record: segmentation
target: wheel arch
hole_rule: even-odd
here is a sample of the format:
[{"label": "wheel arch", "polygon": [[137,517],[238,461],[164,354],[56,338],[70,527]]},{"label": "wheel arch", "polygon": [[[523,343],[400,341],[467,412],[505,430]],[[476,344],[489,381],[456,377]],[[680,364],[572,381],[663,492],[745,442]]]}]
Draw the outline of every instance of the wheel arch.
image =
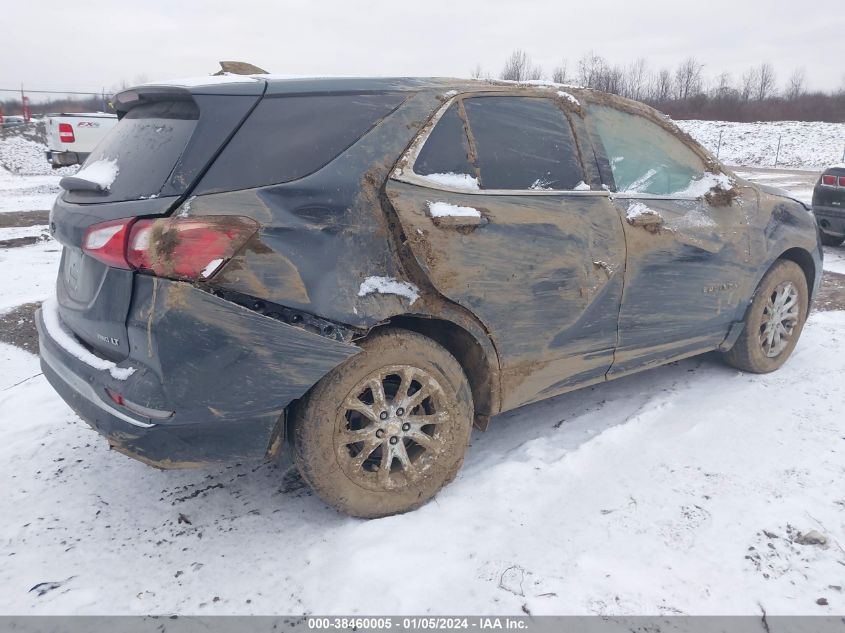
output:
[{"label": "wheel arch", "polygon": [[778,260],[787,260],[796,263],[803,271],[807,281],[808,293],[808,305],[812,303],[816,287],[817,271],[816,264],[811,254],[805,249],[798,247],[794,247],[785,251],[774,260],[768,268],[769,270]]},{"label": "wheel arch", "polygon": [[421,315],[397,315],[371,329],[367,337],[385,327],[392,327],[417,332],[437,342],[453,355],[462,367],[469,382],[473,398],[476,417],[476,426],[485,430],[490,415],[500,412],[500,377],[498,356],[489,338],[480,333],[473,333],[468,329],[448,319]]}]

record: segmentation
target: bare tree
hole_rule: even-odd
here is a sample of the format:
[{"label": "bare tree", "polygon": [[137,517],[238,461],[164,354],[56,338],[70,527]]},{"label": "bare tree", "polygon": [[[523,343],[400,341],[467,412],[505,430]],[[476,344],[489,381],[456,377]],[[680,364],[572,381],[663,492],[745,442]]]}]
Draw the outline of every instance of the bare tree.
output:
[{"label": "bare tree", "polygon": [[653,89],[651,98],[653,102],[660,103],[666,102],[670,98],[672,89],[672,77],[669,69],[663,67],[655,76],[653,82]]},{"label": "bare tree", "polygon": [[601,75],[606,64],[603,58],[591,52],[586,53],[579,59],[577,64],[578,70],[578,81],[582,86],[590,88],[597,88],[599,76]]},{"label": "bare tree", "polygon": [[476,79],[482,79],[484,74],[482,67],[480,63],[476,63],[475,67],[471,71],[471,78]]},{"label": "bare tree", "polygon": [[542,78],[542,71],[541,67],[533,65],[531,59],[524,50],[518,49],[512,52],[500,74],[500,79],[519,81],[533,80]]},{"label": "bare tree", "polygon": [[773,68],[769,63],[764,63],[760,65],[757,78],[756,97],[757,101],[762,101],[772,96],[775,90],[775,73]]},{"label": "bare tree", "polygon": [[599,79],[597,87],[599,90],[620,95],[624,94],[625,88],[625,78],[624,71],[621,66],[616,65],[612,66],[608,65],[604,65],[598,78]]},{"label": "bare tree", "polygon": [[759,82],[759,71],[755,68],[751,68],[743,73],[741,83],[740,94],[743,101],[749,101],[755,92],[755,87]]},{"label": "bare tree", "polygon": [[563,84],[568,83],[568,79],[567,72],[568,63],[566,59],[563,59],[560,64],[553,69],[552,74],[552,82],[559,83]]},{"label": "bare tree", "polygon": [[733,86],[732,77],[729,72],[721,72],[715,79],[713,86],[712,93],[715,98],[725,98],[735,93]]},{"label": "bare tree", "polygon": [[801,97],[806,91],[805,85],[806,83],[806,73],[804,68],[799,68],[793,71],[793,72],[788,80],[785,95],[788,100],[794,101]]},{"label": "bare tree", "polygon": [[690,57],[680,63],[675,72],[675,84],[676,96],[678,99],[685,100],[701,92],[703,64],[700,64],[695,57]]},{"label": "bare tree", "polygon": [[539,80],[543,79],[543,71],[541,65],[533,65],[529,68],[527,80]]},{"label": "bare tree", "polygon": [[624,95],[636,100],[644,99],[647,86],[648,77],[646,60],[643,58],[639,58],[627,66],[625,70],[624,89],[623,88]]}]

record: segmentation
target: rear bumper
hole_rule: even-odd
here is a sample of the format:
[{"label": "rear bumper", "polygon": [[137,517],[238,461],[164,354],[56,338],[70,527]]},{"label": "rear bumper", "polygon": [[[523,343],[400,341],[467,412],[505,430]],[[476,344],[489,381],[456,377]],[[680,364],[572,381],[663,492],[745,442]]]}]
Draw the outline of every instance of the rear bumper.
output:
[{"label": "rear bumper", "polygon": [[[183,283],[148,278],[137,285],[129,320],[130,355],[115,371],[92,366],[46,325],[42,308],[36,315],[42,369],[49,383],[79,416],[107,439],[113,448],[151,465],[163,468],[199,467],[206,464],[261,458],[278,445],[273,435],[288,404],[305,393],[324,374],[360,350],[356,346],[334,341],[255,313]],[[133,409],[114,403],[108,390],[133,403]],[[153,418],[137,414],[137,410],[149,410]],[[155,293],[145,286],[155,284]]]},{"label": "rear bumper", "polygon": [[81,164],[87,159],[90,153],[83,153],[67,151],[46,150],[46,157],[53,167],[57,168],[60,167]]},{"label": "rear bumper", "polygon": [[818,228],[826,233],[837,235],[845,235],[845,208],[839,208],[819,205],[813,207],[813,212],[816,217]]}]

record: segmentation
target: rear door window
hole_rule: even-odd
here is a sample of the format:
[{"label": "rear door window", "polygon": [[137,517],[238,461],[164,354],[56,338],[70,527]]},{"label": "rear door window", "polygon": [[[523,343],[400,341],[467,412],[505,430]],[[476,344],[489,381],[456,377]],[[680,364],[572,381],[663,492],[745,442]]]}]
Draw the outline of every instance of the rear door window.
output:
[{"label": "rear door window", "polygon": [[476,171],[470,159],[470,149],[463,120],[459,113],[458,102],[454,102],[441,117],[425,141],[414,165],[414,172],[436,182],[459,185],[462,181],[465,187],[477,188]]},{"label": "rear door window", "polygon": [[402,103],[404,96],[400,94],[366,94],[362,95],[322,95],[265,97],[259,104],[208,171],[196,193],[235,190],[288,182],[311,174],[330,162],[359,139]]},{"label": "rear door window", "polygon": [[588,110],[603,145],[612,170],[616,191],[622,193],[638,193],[660,195],[683,194],[693,183],[705,177],[705,166],[701,158],[689,147],[664,128],[644,117],[624,112],[612,107],[592,105]]},{"label": "rear door window", "polygon": [[465,99],[464,105],[476,151],[482,189],[539,190],[572,190],[584,181],[584,176],[571,126],[563,111],[551,100],[542,98],[484,96]]}]

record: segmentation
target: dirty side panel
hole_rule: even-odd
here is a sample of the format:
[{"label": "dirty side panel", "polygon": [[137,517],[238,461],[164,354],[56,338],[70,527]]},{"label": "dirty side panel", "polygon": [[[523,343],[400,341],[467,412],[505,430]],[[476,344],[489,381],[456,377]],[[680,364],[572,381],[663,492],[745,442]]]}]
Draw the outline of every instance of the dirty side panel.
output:
[{"label": "dirty side panel", "polygon": [[785,192],[758,185],[758,212],[753,220],[752,241],[752,260],[756,267],[755,286],[776,259],[789,250],[796,249],[808,253],[811,264],[812,279],[808,280],[812,299],[817,291],[822,278],[823,256],[817,228],[815,216],[804,207],[802,203],[784,196]]},{"label": "dirty side panel", "polygon": [[[473,312],[484,323],[497,347],[502,363],[504,409],[567,390],[568,385],[602,376],[609,367],[616,342],[616,330],[626,249],[620,219],[606,196],[459,194],[391,180],[386,190],[397,213],[414,256],[431,283],[442,294]],[[431,218],[428,203],[441,201],[478,210],[484,219],[478,226],[456,226],[446,218]]]},{"label": "dirty side panel", "polygon": [[611,374],[626,373],[642,364],[658,363],[676,355],[716,348],[721,343],[737,316],[738,308],[753,291],[753,266],[750,258],[749,217],[753,217],[756,209],[756,196],[752,189],[743,189],[732,204],[718,206],[707,204],[704,200],[650,199],[617,197],[616,202],[624,220],[632,208],[651,211],[663,221],[660,225],[643,226],[629,220],[624,222],[628,251],[626,278],[619,324],[619,347]]}]

